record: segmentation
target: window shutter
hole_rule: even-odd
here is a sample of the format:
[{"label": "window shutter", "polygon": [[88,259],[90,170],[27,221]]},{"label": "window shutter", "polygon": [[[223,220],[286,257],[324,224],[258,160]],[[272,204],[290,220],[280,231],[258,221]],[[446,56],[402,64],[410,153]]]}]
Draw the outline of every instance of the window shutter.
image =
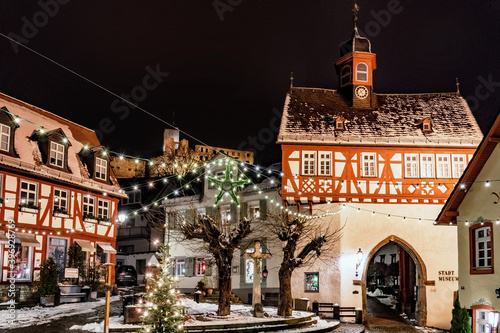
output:
[{"label": "window shutter", "polygon": [[194,258],[192,257],[186,257],[185,260],[185,276],[188,277],[192,277],[194,274]]},{"label": "window shutter", "polygon": [[207,216],[212,217],[210,218],[214,218],[215,212],[215,208],[213,206],[210,206],[206,207],[206,212]]},{"label": "window shutter", "polygon": [[237,207],[235,203],[233,203],[232,205],[231,203],[230,209],[231,219],[231,223],[236,223],[238,222]]},{"label": "window shutter", "polygon": [[266,220],[267,216],[267,201],[266,199],[262,199],[259,201],[260,219],[262,221]]},{"label": "window shutter", "polygon": [[186,215],[186,223],[193,224],[195,222],[196,212],[195,210],[187,210]]},{"label": "window shutter", "polygon": [[248,216],[248,204],[245,202],[244,202],[240,204],[240,217],[241,219],[249,217]]},{"label": "window shutter", "polygon": [[171,257],[170,258],[172,265],[169,269],[170,274],[171,276],[175,276],[176,260],[175,258]]},{"label": "window shutter", "polygon": [[167,214],[168,222],[168,228],[171,230],[175,229],[175,213],[169,213]]}]

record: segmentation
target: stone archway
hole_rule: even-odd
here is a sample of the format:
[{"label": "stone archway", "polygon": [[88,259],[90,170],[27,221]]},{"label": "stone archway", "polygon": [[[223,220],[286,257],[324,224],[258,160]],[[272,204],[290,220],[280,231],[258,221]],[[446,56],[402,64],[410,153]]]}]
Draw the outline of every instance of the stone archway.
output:
[{"label": "stone archway", "polygon": [[390,242],[394,242],[403,249],[404,249],[414,262],[418,273],[416,284],[419,288],[418,303],[418,308],[419,316],[417,322],[418,326],[426,326],[427,318],[427,313],[426,290],[424,282],[427,281],[427,272],[425,264],[422,259],[412,246],[402,239],[394,235],[391,235],[376,245],[367,256],[364,266],[361,283],[362,289],[362,300],[363,322],[366,322],[368,312],[367,303],[367,279],[368,267],[373,256],[384,246]]}]

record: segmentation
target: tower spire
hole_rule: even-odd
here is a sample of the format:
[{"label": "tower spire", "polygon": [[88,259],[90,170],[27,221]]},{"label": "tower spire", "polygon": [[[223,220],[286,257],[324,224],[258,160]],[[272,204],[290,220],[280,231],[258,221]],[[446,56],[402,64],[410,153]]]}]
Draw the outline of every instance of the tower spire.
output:
[{"label": "tower spire", "polygon": [[353,28],[356,33],[357,31],[357,23],[358,19],[359,7],[356,2],[356,0],[354,0],[354,6],[352,11],[353,13]]},{"label": "tower spire", "polygon": [[294,77],[293,76],[293,72],[291,72],[290,81],[290,91],[293,87],[293,83]]},{"label": "tower spire", "polygon": [[456,82],[457,92],[456,90],[457,94],[460,94],[459,84],[460,85],[458,78],[456,78]]}]

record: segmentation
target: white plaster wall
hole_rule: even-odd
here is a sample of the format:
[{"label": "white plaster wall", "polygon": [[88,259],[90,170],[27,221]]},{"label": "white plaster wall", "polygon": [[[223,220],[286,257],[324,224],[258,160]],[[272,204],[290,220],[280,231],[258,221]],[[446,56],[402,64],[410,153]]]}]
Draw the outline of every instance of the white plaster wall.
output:
[{"label": "white plaster wall", "polygon": [[[326,262],[319,261],[306,271],[320,271],[320,292],[314,295],[304,292],[303,279],[303,271],[298,271],[294,274],[293,289],[293,297],[306,297],[320,301],[338,303],[342,306],[349,306],[362,307],[362,299],[361,286],[353,285],[353,280],[361,280],[367,260],[367,256],[378,244],[391,235],[398,237],[410,245],[422,259],[427,269],[427,279],[436,281],[435,287],[426,286],[427,300],[427,325],[446,329],[450,326],[453,292],[458,289],[458,282],[438,282],[438,270],[451,270],[458,271],[457,240],[456,232],[452,228],[435,226],[433,222],[441,209],[441,205],[361,204],[347,204],[353,208],[346,208],[336,215],[328,216],[315,221],[319,224],[345,225],[342,238],[339,244],[338,260],[333,259]],[[327,210],[334,211],[338,209],[338,204],[313,205],[316,214]],[[360,247],[364,254],[363,262],[360,267],[359,277],[356,277],[356,253]],[[396,215],[406,216],[406,221]],[[422,223],[414,218],[422,218]],[[372,216],[372,210],[377,213]],[[362,211],[357,212],[358,206]],[[359,294],[352,294],[357,290]],[[390,214],[391,218],[386,217]]]}]

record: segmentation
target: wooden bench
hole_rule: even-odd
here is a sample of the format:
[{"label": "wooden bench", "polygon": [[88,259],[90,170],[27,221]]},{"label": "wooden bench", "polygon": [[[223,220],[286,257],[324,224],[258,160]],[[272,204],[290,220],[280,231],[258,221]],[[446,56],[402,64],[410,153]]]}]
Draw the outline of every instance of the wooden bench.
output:
[{"label": "wooden bench", "polygon": [[317,312],[316,313],[319,317],[323,314],[331,314],[333,319],[337,319],[340,320],[347,317],[354,318],[358,324],[362,319],[362,311],[358,310],[354,307],[341,307],[337,304],[329,303],[313,303],[313,312]]}]

